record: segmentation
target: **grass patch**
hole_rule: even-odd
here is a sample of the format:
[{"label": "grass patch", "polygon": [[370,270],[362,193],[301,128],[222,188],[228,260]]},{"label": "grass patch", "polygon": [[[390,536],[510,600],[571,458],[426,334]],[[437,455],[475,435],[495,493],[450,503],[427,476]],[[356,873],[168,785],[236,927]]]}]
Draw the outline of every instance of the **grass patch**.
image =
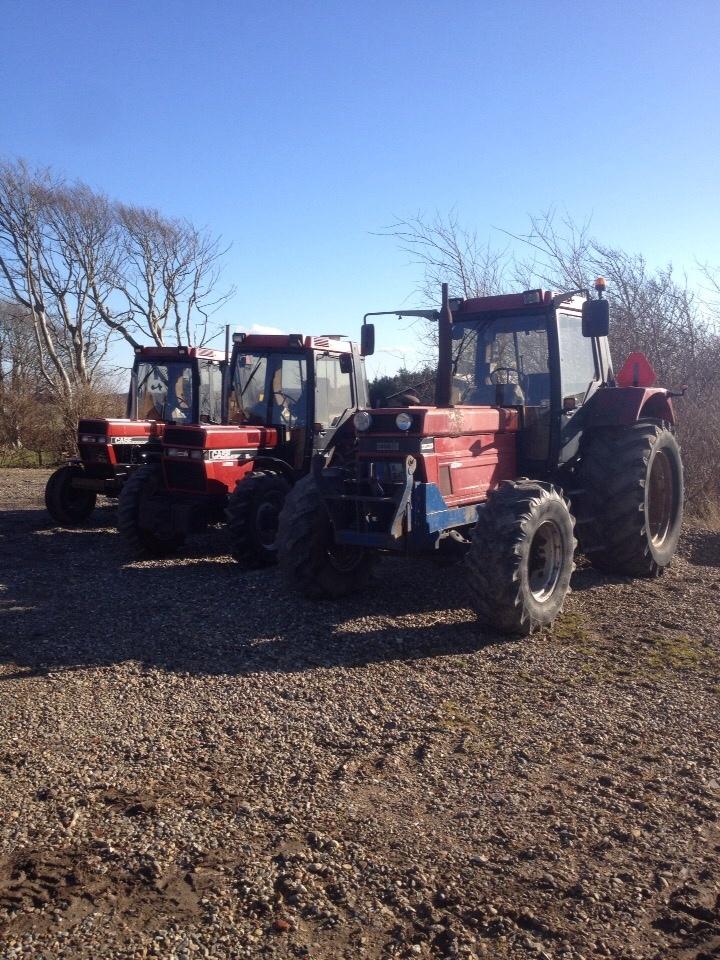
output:
[{"label": "grass patch", "polygon": [[57,453],[45,451],[32,451],[25,449],[0,448],[0,468],[37,468],[54,466],[59,462]]},{"label": "grass patch", "polygon": [[664,635],[652,639],[650,645],[650,651],[646,659],[647,665],[654,670],[671,669],[681,671],[688,671],[701,666],[716,666],[718,659],[716,652],[684,634]]}]

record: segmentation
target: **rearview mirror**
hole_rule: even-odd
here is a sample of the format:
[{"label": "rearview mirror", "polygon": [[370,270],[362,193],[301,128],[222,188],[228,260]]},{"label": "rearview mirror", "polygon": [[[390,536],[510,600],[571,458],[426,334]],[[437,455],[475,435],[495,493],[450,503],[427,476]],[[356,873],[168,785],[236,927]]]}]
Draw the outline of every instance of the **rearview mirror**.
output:
[{"label": "rearview mirror", "polygon": [[373,323],[364,323],[361,328],[361,356],[369,356],[373,354],[375,349],[375,329]]},{"label": "rearview mirror", "polygon": [[351,354],[340,354],[340,371],[344,374],[350,374],[352,371],[352,358]]},{"label": "rearview mirror", "polygon": [[609,332],[609,302],[604,299],[597,299],[595,300],[588,300],[583,303],[582,310],[582,335],[589,338],[607,337]]}]

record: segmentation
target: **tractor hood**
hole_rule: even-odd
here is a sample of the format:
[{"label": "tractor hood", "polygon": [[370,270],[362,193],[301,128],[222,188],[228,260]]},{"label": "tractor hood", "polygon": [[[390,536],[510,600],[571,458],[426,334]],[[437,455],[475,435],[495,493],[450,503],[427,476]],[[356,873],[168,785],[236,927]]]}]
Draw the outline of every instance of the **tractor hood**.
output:
[{"label": "tractor hood", "polygon": [[81,439],[83,435],[117,438],[116,442],[127,439],[141,440],[161,437],[163,433],[164,423],[155,421],[144,420],[91,418],[84,418],[79,421],[78,434]]},{"label": "tractor hood", "polygon": [[278,446],[278,435],[276,429],[260,426],[211,425],[187,426],[169,426],[165,427],[163,442],[165,447],[187,447],[208,450],[244,450]]},{"label": "tractor hood", "polygon": [[[410,436],[432,437],[517,431],[520,426],[519,412],[514,409],[498,407],[456,407],[413,406],[409,407],[386,408],[362,411],[369,416],[369,426],[364,430],[358,430],[359,440],[369,434],[391,435],[395,437]],[[408,417],[411,423],[405,429]],[[398,425],[398,417],[403,426]]]}]

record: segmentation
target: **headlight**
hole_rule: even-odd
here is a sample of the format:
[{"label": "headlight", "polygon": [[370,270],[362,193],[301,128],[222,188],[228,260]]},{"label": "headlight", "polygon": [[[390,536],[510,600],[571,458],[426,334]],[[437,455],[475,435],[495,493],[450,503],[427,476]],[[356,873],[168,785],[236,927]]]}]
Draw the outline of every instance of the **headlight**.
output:
[{"label": "headlight", "polygon": [[409,430],[412,426],[413,420],[412,416],[407,413],[403,412],[396,416],[396,425],[400,430],[405,431]]},{"label": "headlight", "polygon": [[357,411],[353,418],[353,422],[356,429],[361,432],[367,431],[370,427],[372,422],[372,418],[369,411]]}]

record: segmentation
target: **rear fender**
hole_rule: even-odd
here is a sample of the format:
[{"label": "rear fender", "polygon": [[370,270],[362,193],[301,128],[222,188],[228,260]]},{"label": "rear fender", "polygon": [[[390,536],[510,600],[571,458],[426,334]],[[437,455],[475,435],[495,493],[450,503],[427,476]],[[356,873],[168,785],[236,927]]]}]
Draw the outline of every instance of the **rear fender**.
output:
[{"label": "rear fender", "polygon": [[587,402],[583,419],[586,427],[617,426],[626,426],[643,419],[652,419],[674,424],[675,420],[672,404],[668,390],[663,388],[626,386],[624,387],[610,387],[598,390]]}]

